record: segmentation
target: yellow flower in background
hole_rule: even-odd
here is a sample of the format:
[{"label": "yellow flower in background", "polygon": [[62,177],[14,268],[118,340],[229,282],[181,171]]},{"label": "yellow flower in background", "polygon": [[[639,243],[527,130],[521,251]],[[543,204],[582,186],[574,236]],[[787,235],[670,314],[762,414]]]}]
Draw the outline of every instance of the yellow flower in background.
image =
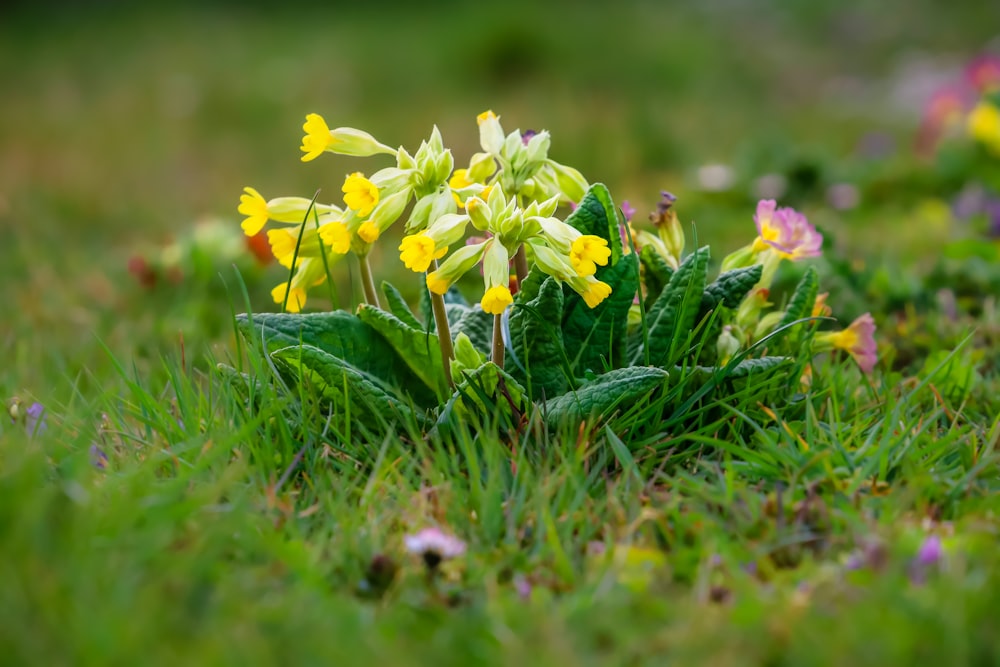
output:
[{"label": "yellow flower in background", "polygon": [[240,198],[240,204],[237,212],[248,217],[241,223],[241,227],[247,236],[253,236],[259,233],[266,224],[269,218],[267,202],[253,187],[244,187],[244,194]]},{"label": "yellow flower in background", "polygon": [[986,146],[995,153],[1000,154],[1000,108],[986,101],[981,101],[970,113],[967,120],[967,130],[972,137]]},{"label": "yellow flower in background", "polygon": [[481,301],[481,306],[485,312],[495,315],[499,315],[503,313],[506,308],[513,303],[513,297],[508,287],[504,285],[499,285],[490,288],[486,291]]},{"label": "yellow flower in background", "polygon": [[287,303],[286,308],[287,312],[296,313],[300,312],[306,302],[306,292],[304,288],[300,287],[292,287],[289,292],[289,282],[283,282],[275,287],[271,292],[272,298],[278,305],[285,303],[287,293]]},{"label": "yellow flower in background", "polygon": [[359,172],[355,172],[347,177],[342,187],[344,201],[350,209],[355,210],[359,216],[363,217],[369,215],[375,207],[379,200],[379,191],[376,185]]},{"label": "yellow flower in background", "polygon": [[427,271],[432,261],[442,257],[448,252],[448,247],[437,248],[434,240],[422,231],[421,233],[404,237],[399,247],[401,260],[408,269],[418,273]]},{"label": "yellow flower in background", "polygon": [[597,265],[603,266],[607,264],[611,255],[611,251],[606,240],[594,235],[582,235],[572,242],[569,255],[571,264],[580,276],[587,276],[596,273]]}]

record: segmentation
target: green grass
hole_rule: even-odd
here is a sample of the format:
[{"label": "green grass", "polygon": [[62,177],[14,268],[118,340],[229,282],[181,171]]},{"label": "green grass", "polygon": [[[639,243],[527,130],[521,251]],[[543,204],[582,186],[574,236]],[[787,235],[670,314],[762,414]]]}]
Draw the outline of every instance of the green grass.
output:
[{"label": "green grass", "polygon": [[[667,187],[717,259],[752,235],[750,181],[762,172],[816,163],[823,183],[858,177],[863,169],[910,168],[905,149],[887,165],[858,165],[852,146],[871,129],[908,141],[916,121],[883,105],[903,48],[918,42],[935,54],[972,54],[993,35],[986,6],[938,7],[929,0],[906,5],[799,3],[698,8],[636,1],[620,8],[507,4],[485,30],[481,11],[456,3],[434,12],[408,5],[321,11],[293,4],[278,13],[225,5],[140,12],[117,9],[12,12],[0,25],[0,71],[9,92],[0,108],[0,293],[8,307],[0,321],[0,396],[45,403],[47,429],[29,436],[22,424],[0,419],[0,651],[11,664],[789,664],[992,664],[1000,653],[994,630],[1000,575],[998,552],[1000,409],[1000,320],[972,290],[958,320],[942,315],[919,290],[943,240],[959,232],[919,213],[922,198],[944,194],[902,177],[854,212],[834,213],[823,204],[822,189],[797,191],[795,201],[836,240],[821,282],[842,317],[872,309],[879,321],[884,363],[871,379],[841,358],[819,361],[811,387],[790,404],[737,400],[689,430],[636,420],[637,407],[614,423],[550,433],[473,425],[448,438],[407,428],[374,436],[311,398],[264,383],[256,410],[214,369],[217,360],[270,379],[268,362],[236,340],[233,311],[273,309],[268,288],[284,278],[276,267],[236,272],[225,262],[187,257],[185,281],[145,290],[125,269],[132,254],[152,256],[204,215],[238,226],[237,195],[249,183],[267,195],[337,193],[341,178],[358,162],[333,158],[302,166],[296,156],[302,118],[309,110],[411,146],[437,122],[461,163],[475,148],[475,115],[490,106],[512,127],[546,127],[554,133],[552,153],[645,211]],[[434,524],[464,539],[469,549],[430,579],[421,560],[404,549],[404,535]],[[714,160],[736,165],[744,181],[727,195],[698,192],[692,170]],[[943,537],[943,562],[918,576],[912,562],[931,531]],[[860,106],[823,86],[847,75],[872,92]],[[375,256],[379,274],[405,287],[393,252]],[[888,292],[912,280],[921,304],[901,309]],[[347,267],[338,267],[338,297],[347,304],[360,292]],[[886,255],[895,262],[876,277],[833,265],[858,260],[878,268]],[[105,470],[93,466],[92,444],[109,457]]]}]

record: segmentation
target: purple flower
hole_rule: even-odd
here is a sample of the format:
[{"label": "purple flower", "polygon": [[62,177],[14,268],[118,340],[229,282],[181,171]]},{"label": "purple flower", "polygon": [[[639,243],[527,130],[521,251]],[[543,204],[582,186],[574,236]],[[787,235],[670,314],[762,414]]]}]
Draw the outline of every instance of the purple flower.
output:
[{"label": "purple flower", "polygon": [[976,90],[981,93],[990,93],[1000,89],[1000,56],[994,54],[986,53],[979,56],[969,63],[966,69],[966,75],[969,81]]},{"label": "purple flower", "polygon": [[987,232],[988,237],[994,239],[1000,239],[1000,199],[989,199],[985,206],[985,211],[988,219]]},{"label": "purple flower", "polygon": [[677,200],[677,197],[668,191],[664,190],[661,193],[661,200],[657,205],[657,214],[661,216],[665,215],[671,208]]},{"label": "purple flower", "polygon": [[538,133],[534,130],[529,129],[523,132],[521,136],[523,145],[527,146],[532,138]]},{"label": "purple flower", "polygon": [[626,222],[630,222],[637,210],[632,206],[628,200],[623,200],[621,206],[621,210]]},{"label": "purple flower", "polygon": [[41,403],[35,402],[25,411],[25,428],[27,433],[32,436],[42,433],[47,429],[47,422],[45,416],[45,408]]},{"label": "purple flower", "polygon": [[435,527],[430,527],[404,537],[405,548],[409,553],[421,556],[428,568],[435,569],[441,561],[460,556],[465,553],[466,545],[461,539],[446,533]]},{"label": "purple flower", "polygon": [[100,470],[106,470],[108,465],[108,458],[104,451],[95,443],[91,443],[89,450],[90,463],[96,468]]},{"label": "purple flower", "polygon": [[801,213],[789,207],[777,208],[775,200],[761,200],[758,204],[754,220],[759,235],[753,246],[754,252],[761,252],[769,248],[775,250],[779,256],[795,261],[801,259],[820,256],[823,238]]},{"label": "purple flower", "polygon": [[915,563],[922,567],[931,567],[937,565],[943,557],[944,553],[943,547],[939,535],[931,534],[922,542],[915,558]]}]

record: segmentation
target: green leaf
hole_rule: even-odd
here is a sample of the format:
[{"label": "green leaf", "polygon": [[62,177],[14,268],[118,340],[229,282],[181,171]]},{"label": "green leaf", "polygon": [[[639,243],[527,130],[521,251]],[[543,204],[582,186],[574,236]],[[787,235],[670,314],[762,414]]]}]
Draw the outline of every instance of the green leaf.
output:
[{"label": "green leaf", "polygon": [[813,267],[808,267],[796,287],[783,316],[775,328],[779,328],[811,315],[818,295],[818,275]]},{"label": "green leaf", "polygon": [[369,427],[378,427],[387,424],[422,420],[407,403],[392,394],[391,389],[374,377],[331,354],[311,345],[296,345],[274,350],[270,355],[282,370],[295,374],[301,380],[310,383],[324,399],[339,407],[348,407],[351,419],[355,419]]},{"label": "green leaf", "polygon": [[302,343],[316,347],[349,363],[356,368],[391,384],[407,386],[410,381],[416,379],[392,348],[384,339],[377,335],[374,329],[353,314],[341,310],[327,313],[294,314],[290,313],[263,313],[250,316],[243,314],[236,316],[238,330],[253,345],[264,343],[268,352]]},{"label": "green leaf", "polygon": [[759,263],[749,267],[740,268],[725,272],[718,276],[716,280],[706,287],[704,294],[709,303],[708,309],[714,308],[721,303],[724,307],[733,309],[738,307],[751,289],[759,282],[763,268]]},{"label": "green leaf", "polygon": [[640,260],[643,270],[643,280],[646,291],[645,308],[650,308],[662,292],[673,274],[674,270],[654,247],[647,245],[640,252]]},{"label": "green leaf", "polygon": [[647,315],[649,353],[647,358],[652,365],[662,366],[672,363],[678,355],[678,347],[684,344],[687,338],[696,325],[705,287],[709,257],[709,249],[706,245],[685,258]]},{"label": "green leaf", "polygon": [[638,287],[638,258],[633,253],[623,257],[616,265],[599,268],[595,277],[612,287],[612,293],[595,308],[591,309],[578,294],[568,286],[563,287],[564,301],[562,321],[564,348],[572,363],[574,375],[582,375],[584,371],[603,372],[605,364],[615,368],[624,364],[628,314]]},{"label": "green leaf", "polygon": [[417,329],[424,329],[424,327],[416,317],[403,297],[399,290],[387,281],[383,281],[381,287],[387,303],[389,311],[405,323],[410,326]]},{"label": "green leaf", "polygon": [[606,419],[618,405],[635,403],[656,389],[664,385],[668,377],[667,371],[661,368],[641,366],[632,366],[611,371],[583,384],[577,389],[550,400],[545,404],[546,420],[550,425],[570,423],[574,424],[591,417]]},{"label": "green leaf", "polygon": [[450,331],[453,339],[462,333],[467,335],[475,348],[482,353],[489,355],[492,345],[492,332],[494,316],[482,310],[481,306],[477,304],[470,308],[451,305],[447,307],[449,318]]},{"label": "green leaf", "polygon": [[512,355],[523,367],[524,371],[515,364],[510,366],[512,375],[530,388],[533,396],[556,396],[566,391],[568,367],[560,323],[563,307],[563,294],[561,286],[554,278],[548,277],[535,298],[526,301],[520,292],[510,313],[509,322],[511,335]]},{"label": "green leaf", "polygon": [[460,382],[440,413],[437,423],[444,426],[454,419],[467,420],[474,415],[485,417],[496,415],[504,415],[509,419],[513,417],[512,406],[522,413],[528,407],[525,399],[526,393],[523,387],[510,375],[490,361],[477,368],[463,373],[464,380]]},{"label": "green leaf", "polygon": [[537,297],[542,285],[549,276],[543,272],[536,266],[532,266],[524,280],[520,283],[518,294],[516,296],[523,300],[530,300]]},{"label": "green leaf", "polygon": [[417,377],[443,400],[447,395],[441,353],[437,335],[429,333],[422,329],[411,327],[391,313],[363,303],[358,309],[358,317],[384,338]]},{"label": "green leaf", "polygon": [[619,232],[618,215],[610,194],[605,184],[595,183],[589,189],[577,208],[567,217],[566,222],[584,234],[594,235],[607,240],[611,251],[610,264],[615,265],[623,255],[621,236]]}]

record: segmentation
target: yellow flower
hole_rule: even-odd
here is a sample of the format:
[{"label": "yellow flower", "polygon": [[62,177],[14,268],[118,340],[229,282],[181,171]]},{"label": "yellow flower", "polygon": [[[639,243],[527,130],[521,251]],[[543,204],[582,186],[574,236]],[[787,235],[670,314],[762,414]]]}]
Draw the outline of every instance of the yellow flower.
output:
[{"label": "yellow flower", "polygon": [[485,312],[495,315],[499,315],[503,313],[507,306],[513,303],[513,297],[508,287],[503,285],[498,285],[488,289],[481,300],[481,306]]},{"label": "yellow flower", "polygon": [[284,304],[287,293],[287,303],[286,308],[287,312],[295,313],[300,312],[306,301],[306,290],[300,287],[292,287],[289,293],[288,282],[283,282],[274,288],[271,292],[272,298],[276,304]]},{"label": "yellow flower", "polygon": [[435,241],[424,233],[410,235],[403,238],[399,247],[401,260],[407,268],[419,273],[427,271],[432,261],[441,258],[447,253],[448,247],[436,248]]},{"label": "yellow flower", "polygon": [[357,231],[359,237],[367,243],[374,243],[379,237],[380,233],[378,227],[370,221],[366,221],[361,225]]},{"label": "yellow flower", "polygon": [[474,181],[470,180],[467,176],[469,170],[462,168],[464,169],[456,169],[453,173],[449,181],[449,186],[454,189],[461,189],[473,185]]},{"label": "yellow flower", "polygon": [[332,144],[334,140],[329,128],[322,116],[312,113],[307,115],[303,128],[306,133],[302,140],[301,150],[306,154],[301,157],[302,162],[307,162],[316,158]]},{"label": "yellow flower", "polygon": [[245,194],[241,195],[238,210],[239,213],[248,217],[240,225],[247,236],[253,236],[260,232],[267,222],[269,218],[267,205],[267,201],[252,187],[244,187]]},{"label": "yellow flower", "polygon": [[598,264],[603,266],[608,264],[611,253],[606,240],[595,235],[582,235],[572,242],[569,257],[572,266],[580,276],[592,275],[596,272]]},{"label": "yellow flower", "polygon": [[983,101],[978,104],[968,116],[967,125],[968,131],[971,136],[982,143],[996,153],[1000,154],[1000,108],[988,102]]},{"label": "yellow flower", "polygon": [[431,292],[442,295],[446,294],[450,287],[450,283],[447,279],[441,278],[439,270],[428,274],[426,278],[426,285]]},{"label": "yellow flower", "polygon": [[344,200],[348,207],[356,211],[362,217],[369,215],[379,200],[379,192],[377,187],[360,172],[355,172],[347,177],[342,187],[344,195]]},{"label": "yellow flower", "polygon": [[292,259],[294,255],[298,235],[286,229],[268,230],[267,236],[271,249],[272,253],[281,265],[287,268],[291,267]]},{"label": "yellow flower", "polygon": [[586,290],[582,295],[583,298],[588,307],[594,308],[606,299],[611,293],[611,287],[607,284],[601,281],[597,281],[589,283]]},{"label": "yellow flower", "polygon": [[343,255],[349,251],[351,238],[350,232],[347,227],[343,222],[333,222],[321,226],[319,232],[322,242],[331,250],[335,253]]}]

